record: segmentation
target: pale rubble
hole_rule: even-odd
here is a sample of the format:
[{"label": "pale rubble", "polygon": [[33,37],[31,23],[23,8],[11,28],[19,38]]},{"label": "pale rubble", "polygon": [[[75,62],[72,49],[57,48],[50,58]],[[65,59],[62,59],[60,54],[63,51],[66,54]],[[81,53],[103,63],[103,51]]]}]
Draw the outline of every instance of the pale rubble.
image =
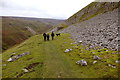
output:
[{"label": "pale rubble", "polygon": [[93,47],[100,46],[102,48],[106,48],[112,50],[116,50],[114,51],[118,50],[118,39],[119,41],[118,34],[118,9],[115,9],[115,10],[102,14],[95,16],[95,17],[88,20],[84,21],[80,23],[78,23],[71,25],[68,27],[58,32],[63,33],[70,33],[75,42],[83,41],[82,42],[82,43],[84,46],[88,46],[93,49],[95,48]]}]

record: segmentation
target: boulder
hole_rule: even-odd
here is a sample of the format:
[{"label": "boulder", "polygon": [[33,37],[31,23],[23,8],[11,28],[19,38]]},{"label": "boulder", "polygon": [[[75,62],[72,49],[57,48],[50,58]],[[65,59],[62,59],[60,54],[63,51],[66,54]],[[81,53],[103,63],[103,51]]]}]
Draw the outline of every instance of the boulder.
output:
[{"label": "boulder", "polygon": [[21,69],[25,72],[30,72],[28,70],[24,68],[25,69]]},{"label": "boulder", "polygon": [[108,64],[109,67],[113,65],[109,64]]},{"label": "boulder", "polygon": [[87,62],[83,59],[76,62],[76,64],[78,64],[82,66],[87,66]]},{"label": "boulder", "polygon": [[78,40],[78,43],[82,43],[81,39],[79,42]]},{"label": "boulder", "polygon": [[93,64],[96,64],[97,62],[98,61],[93,61]]},{"label": "boulder", "polygon": [[93,56],[93,59],[96,60],[100,59],[101,58],[97,56]]},{"label": "boulder", "polygon": [[72,51],[72,49],[66,49],[64,52],[66,53]]},{"label": "boulder", "polygon": [[116,60],[118,61],[115,61],[115,63],[120,63],[120,61]]},{"label": "boulder", "polygon": [[12,58],[10,58],[6,61],[11,62],[15,60]]}]

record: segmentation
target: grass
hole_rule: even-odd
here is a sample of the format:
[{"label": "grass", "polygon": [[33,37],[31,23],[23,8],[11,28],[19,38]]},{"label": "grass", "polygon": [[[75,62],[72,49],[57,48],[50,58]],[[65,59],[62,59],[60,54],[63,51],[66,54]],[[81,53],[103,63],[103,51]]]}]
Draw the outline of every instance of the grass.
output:
[{"label": "grass", "polygon": [[[23,75],[19,77],[22,78],[105,78],[117,78],[118,76],[118,64],[113,61],[116,61],[118,58],[118,54],[110,54],[116,51],[105,51],[108,49],[104,49],[94,50],[92,49],[88,50],[80,44],[74,44],[74,42],[70,39],[70,35],[68,34],[61,34],[61,36],[59,37],[55,37],[55,38],[52,42],[52,40],[44,42],[43,39],[42,35],[37,35],[30,38],[21,44],[8,50],[3,53],[3,61],[2,59],[3,65],[7,64],[5,65],[7,66],[3,66],[2,71],[3,69],[3,78],[15,78],[16,76],[17,75],[23,72],[22,69],[30,64],[37,62],[41,62],[44,64],[40,64],[30,70],[31,72],[26,73]],[[7,62],[7,61],[10,57],[13,54],[10,54],[14,52],[17,54],[15,55],[20,54],[24,52],[28,52],[29,50],[30,54],[31,55],[26,55],[17,60],[13,62]],[[82,59],[85,59],[88,63],[88,65],[86,66],[81,66],[74,63],[77,61]],[[102,59],[97,62],[96,64],[92,64],[94,60],[93,61],[93,57],[95,55],[97,55]],[[117,66],[117,68],[112,68],[107,66],[107,64],[112,64]],[[70,52],[66,53],[64,53],[65,49],[69,49],[68,48],[74,49]],[[107,61],[106,62],[106,63],[103,62]]]}]

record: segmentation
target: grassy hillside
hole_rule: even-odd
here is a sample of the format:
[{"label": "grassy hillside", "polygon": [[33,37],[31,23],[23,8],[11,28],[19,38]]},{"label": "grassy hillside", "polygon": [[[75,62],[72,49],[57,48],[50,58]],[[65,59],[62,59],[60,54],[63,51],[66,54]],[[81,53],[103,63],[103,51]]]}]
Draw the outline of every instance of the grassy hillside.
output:
[{"label": "grassy hillside", "polygon": [[[52,28],[54,24],[58,23],[59,23],[60,20],[52,20],[48,19],[48,21],[46,21],[47,19],[44,20],[43,18],[44,21],[39,21],[43,19],[28,18],[12,17],[2,17],[2,37],[3,35],[2,39],[3,43],[2,42],[2,47],[3,51],[9,48],[14,45],[19,43],[29,38],[29,37],[34,35],[40,33],[46,32]],[[54,22],[56,23],[53,24],[53,22]]]},{"label": "grassy hillside", "polygon": [[[114,51],[110,51],[106,49],[100,49],[92,50],[94,49],[86,50],[86,48],[79,44],[74,44],[74,42],[70,39],[70,35],[68,34],[63,34],[59,37],[55,37],[55,38],[52,42],[52,40],[44,42],[43,39],[42,35],[37,35],[30,38],[21,44],[8,50],[3,53],[2,67],[3,74],[3,78],[45,78],[118,78],[118,64],[114,62],[118,59],[118,54],[110,54],[116,52]],[[15,61],[11,62],[6,61],[11,57],[9,56],[21,54],[25,52],[30,52],[30,54],[24,56]],[[77,65],[76,62],[76,61],[80,60],[83,59],[87,61],[88,65],[86,66]],[[95,55],[97,55],[101,58],[99,61],[98,59],[96,64],[93,64],[93,56]],[[65,49],[67,49],[69,48],[73,50],[67,53],[64,53]],[[28,72],[24,72],[22,69],[25,67],[29,68],[28,69]],[[116,66],[116,68],[113,68],[107,65],[110,64]]]},{"label": "grassy hillside", "polygon": [[102,14],[113,10],[119,7],[120,6],[119,3],[115,2],[93,2],[81,10],[76,13],[66,20],[66,21],[69,25],[84,21],[92,18],[100,14]]}]

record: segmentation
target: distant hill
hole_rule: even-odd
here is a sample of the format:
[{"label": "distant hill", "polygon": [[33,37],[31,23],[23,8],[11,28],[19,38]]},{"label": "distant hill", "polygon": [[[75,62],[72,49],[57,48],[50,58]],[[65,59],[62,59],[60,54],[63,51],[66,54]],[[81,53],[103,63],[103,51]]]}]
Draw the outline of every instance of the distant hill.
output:
[{"label": "distant hill", "polygon": [[58,22],[62,22],[62,20],[48,19],[33,18],[19,17],[8,17],[2,16],[2,42],[3,40],[2,45],[2,49],[3,51],[9,48],[14,45],[19,43],[36,34],[37,34],[41,33],[46,32],[51,29],[52,29],[52,28],[54,25],[60,23]]}]

